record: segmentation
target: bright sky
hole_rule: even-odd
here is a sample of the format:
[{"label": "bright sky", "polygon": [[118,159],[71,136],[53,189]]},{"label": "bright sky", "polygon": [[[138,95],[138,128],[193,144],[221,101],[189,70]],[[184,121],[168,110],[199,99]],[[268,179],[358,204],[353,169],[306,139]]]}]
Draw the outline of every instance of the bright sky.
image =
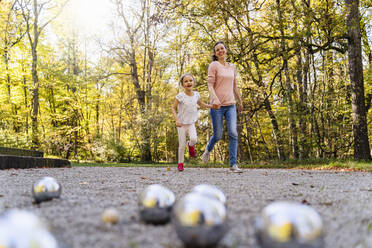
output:
[{"label": "bright sky", "polygon": [[75,24],[79,31],[84,32],[85,35],[102,34],[107,33],[108,27],[112,18],[114,14],[112,4],[109,0],[70,0],[70,5],[67,9],[69,10],[69,16],[70,14],[73,21],[71,21]]},{"label": "bright sky", "polygon": [[[73,32],[77,35],[78,43],[81,50],[86,48],[88,50],[87,54],[90,59],[97,61],[100,55],[99,50],[99,46],[97,40],[107,41],[112,39],[112,32],[110,26],[110,24],[116,15],[112,0],[70,0],[58,17],[55,23],[57,28],[55,31],[58,33],[63,32],[65,36],[69,36]],[[52,44],[58,39],[53,33],[48,36]]]}]

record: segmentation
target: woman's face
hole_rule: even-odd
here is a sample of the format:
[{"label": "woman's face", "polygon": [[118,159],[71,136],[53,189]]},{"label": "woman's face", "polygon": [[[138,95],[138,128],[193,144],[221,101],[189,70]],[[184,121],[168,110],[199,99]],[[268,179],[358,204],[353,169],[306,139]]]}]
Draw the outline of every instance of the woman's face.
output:
[{"label": "woman's face", "polygon": [[225,58],[227,51],[223,43],[222,45],[221,43],[217,45],[216,45],[214,49],[214,54],[220,59],[221,59]]}]

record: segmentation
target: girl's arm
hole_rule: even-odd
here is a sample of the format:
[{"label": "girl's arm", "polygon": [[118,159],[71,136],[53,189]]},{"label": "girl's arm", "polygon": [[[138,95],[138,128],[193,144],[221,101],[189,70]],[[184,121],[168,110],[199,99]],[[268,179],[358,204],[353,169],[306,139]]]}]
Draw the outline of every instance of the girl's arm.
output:
[{"label": "girl's arm", "polygon": [[182,125],[182,123],[178,120],[177,113],[177,108],[179,103],[180,102],[176,99],[173,104],[172,107],[172,113],[177,127],[181,127]]},{"label": "girl's arm", "polygon": [[211,104],[207,104],[202,101],[199,99],[197,103],[200,107],[208,108],[212,108],[212,105]]}]

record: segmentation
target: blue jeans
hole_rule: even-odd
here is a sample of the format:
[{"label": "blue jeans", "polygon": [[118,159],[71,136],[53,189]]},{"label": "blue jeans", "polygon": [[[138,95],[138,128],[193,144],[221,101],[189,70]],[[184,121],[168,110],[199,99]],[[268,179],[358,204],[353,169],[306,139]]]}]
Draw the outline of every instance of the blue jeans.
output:
[{"label": "blue jeans", "polygon": [[232,105],[228,106],[221,106],[220,109],[210,109],[211,116],[213,128],[213,135],[209,141],[206,149],[210,152],[218,141],[221,140],[223,131],[223,119],[225,116],[229,138],[229,159],[230,167],[237,163],[237,149],[238,143],[237,124],[237,120],[236,105]]}]

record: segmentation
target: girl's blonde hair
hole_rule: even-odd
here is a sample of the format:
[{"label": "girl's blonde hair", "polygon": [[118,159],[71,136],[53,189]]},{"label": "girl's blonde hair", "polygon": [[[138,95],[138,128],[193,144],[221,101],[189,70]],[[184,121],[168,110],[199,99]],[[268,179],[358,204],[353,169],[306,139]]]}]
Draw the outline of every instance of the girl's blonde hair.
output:
[{"label": "girl's blonde hair", "polygon": [[183,73],[185,74],[181,75],[179,83],[182,87],[183,83],[183,81],[184,77],[189,76],[191,76],[193,81],[195,82],[195,79],[193,75],[189,73]]}]

